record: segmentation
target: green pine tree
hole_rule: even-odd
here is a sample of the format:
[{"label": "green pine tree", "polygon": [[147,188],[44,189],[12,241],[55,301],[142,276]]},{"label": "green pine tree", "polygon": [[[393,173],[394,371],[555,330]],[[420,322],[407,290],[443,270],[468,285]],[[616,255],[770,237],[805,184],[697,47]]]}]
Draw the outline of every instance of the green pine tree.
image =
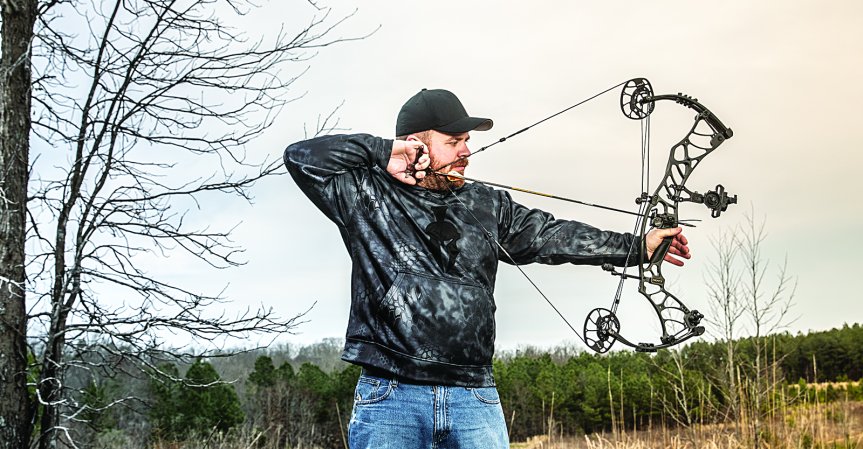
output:
[{"label": "green pine tree", "polygon": [[[190,435],[195,434],[211,433],[215,431],[224,432],[244,422],[244,414],[241,408],[240,401],[233,386],[223,382],[218,374],[210,363],[198,360],[188,369],[183,383],[166,381],[153,383],[152,388],[155,401],[150,414],[157,436],[164,439],[181,440]],[[172,364],[162,368],[168,374],[176,378],[178,370]]]}]

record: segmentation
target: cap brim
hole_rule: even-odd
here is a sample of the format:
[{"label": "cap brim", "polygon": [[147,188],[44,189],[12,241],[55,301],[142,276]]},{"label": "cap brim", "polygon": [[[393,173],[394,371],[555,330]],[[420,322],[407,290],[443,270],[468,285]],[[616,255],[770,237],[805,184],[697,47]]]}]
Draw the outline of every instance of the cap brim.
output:
[{"label": "cap brim", "polygon": [[435,130],[441,132],[449,134],[458,134],[471,131],[485,131],[490,129],[493,127],[493,123],[492,119],[472,117],[466,117],[441,127],[435,128]]}]

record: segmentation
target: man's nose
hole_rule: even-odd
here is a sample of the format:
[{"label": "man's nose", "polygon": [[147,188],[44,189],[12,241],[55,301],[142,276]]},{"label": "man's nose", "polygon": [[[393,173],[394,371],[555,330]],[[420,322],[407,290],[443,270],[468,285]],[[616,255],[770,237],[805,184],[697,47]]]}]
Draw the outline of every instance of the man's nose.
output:
[{"label": "man's nose", "polygon": [[457,154],[458,157],[462,158],[470,156],[471,152],[468,147],[466,143],[462,143],[459,147]]}]

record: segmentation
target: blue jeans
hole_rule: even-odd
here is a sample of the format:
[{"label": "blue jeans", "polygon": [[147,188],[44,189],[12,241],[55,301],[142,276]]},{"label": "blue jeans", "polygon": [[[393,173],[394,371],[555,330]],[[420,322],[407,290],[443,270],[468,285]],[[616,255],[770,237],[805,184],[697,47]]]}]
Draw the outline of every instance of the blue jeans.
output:
[{"label": "blue jeans", "polygon": [[349,426],[349,448],[354,449],[379,449],[383,448],[406,449],[433,448],[437,449],[458,448],[473,448],[508,449],[509,445],[506,425],[497,390],[493,387],[473,388],[408,384],[403,382],[362,374],[357,384],[352,415]]}]

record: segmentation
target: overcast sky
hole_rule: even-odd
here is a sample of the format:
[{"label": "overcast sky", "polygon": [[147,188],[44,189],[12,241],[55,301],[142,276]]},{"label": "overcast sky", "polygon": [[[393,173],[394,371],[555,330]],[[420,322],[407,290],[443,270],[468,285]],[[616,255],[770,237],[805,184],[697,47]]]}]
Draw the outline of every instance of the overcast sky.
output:
[{"label": "overcast sky", "polygon": [[[701,191],[723,184],[740,201],[715,221],[701,205],[682,205],[681,216],[703,219],[697,229],[686,229],[695,258],[683,268],[666,268],[671,290],[691,308],[709,310],[704,279],[714,254],[709,239],[744,223],[751,212],[769,231],[763,250],[768,266],[764,287],[771,288],[784,259],[798,282],[790,332],[819,330],[863,321],[863,297],[857,284],[861,263],[861,145],[858,138],[863,117],[863,2],[849,0],[826,2],[792,0],[779,2],[607,1],[599,2],[449,1],[428,2],[370,0],[333,2],[333,18],[359,9],[336,34],[348,37],[381,28],[364,40],[323,48],[293,89],[305,97],[289,106],[272,129],[249,150],[253,155],[279,157],[285,146],[300,139],[318,117],[345,101],[337,115],[346,130],[392,137],[396,113],[403,102],[421,88],[446,88],[458,94],[470,114],[494,119],[492,131],[472,133],[474,149],[634,76],[649,78],[657,94],[682,92],[696,97],[734,131],[734,137],[704,161],[689,181],[690,188]],[[230,282],[227,293],[238,308],[263,304],[290,316],[316,304],[297,334],[282,340],[299,344],[344,335],[349,301],[349,261],[337,231],[302,194],[287,175],[258,184],[255,204],[204,204],[200,216],[213,223],[243,222],[234,237],[246,250],[247,266],[217,275],[190,265],[177,274],[192,283],[214,287]],[[472,160],[468,175],[629,209],[639,192],[640,126],[619,114],[617,89],[490,150]],[[517,271],[503,265],[496,290],[498,347],[513,348],[521,344],[552,345],[577,339]],[[610,306],[617,281],[595,267],[551,266],[529,266],[527,272],[578,329],[591,309]],[[666,102],[653,113],[652,170],[654,181],[663,170],[669,148],[690,129],[693,112]],[[516,201],[608,229],[631,231],[632,218],[515,193]],[[621,306],[623,334],[640,340],[657,335],[655,318],[647,314],[646,303],[630,282]],[[248,20],[258,29],[278,29],[280,20],[291,26],[309,19],[314,10],[303,1],[271,2]]]}]

